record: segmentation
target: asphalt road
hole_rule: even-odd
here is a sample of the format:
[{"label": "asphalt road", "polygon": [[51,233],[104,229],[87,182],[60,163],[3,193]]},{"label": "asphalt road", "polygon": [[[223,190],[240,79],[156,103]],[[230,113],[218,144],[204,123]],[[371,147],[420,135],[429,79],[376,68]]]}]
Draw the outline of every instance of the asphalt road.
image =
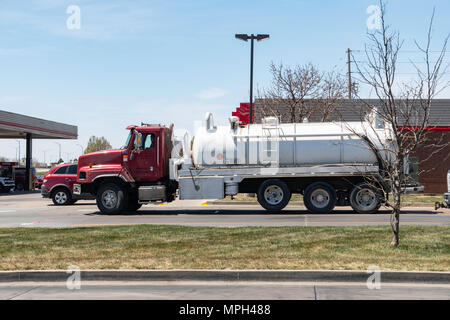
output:
[{"label": "asphalt road", "polygon": [[292,300],[371,299],[450,299],[450,285],[432,284],[381,284],[381,288],[369,290],[365,284],[357,283],[331,283],[259,282],[215,282],[209,281],[205,282],[193,281],[156,281],[152,282],[81,282],[81,288],[69,290],[65,283],[0,283],[0,299],[4,300],[11,299],[17,300],[22,299],[108,299],[118,299],[177,300],[181,299],[204,300],[259,300],[274,299]]},{"label": "asphalt road", "polygon": [[[104,225],[135,224],[163,224],[197,226],[214,226],[227,227],[250,226],[346,226],[369,225],[389,225],[389,210],[383,210],[376,214],[368,215],[355,214],[349,207],[340,207],[331,214],[309,214],[304,207],[288,206],[282,213],[274,214],[269,214],[259,206],[251,205],[227,205],[205,204],[204,201],[194,200],[177,201],[162,205],[148,205],[144,206],[134,214],[106,215],[100,213],[94,201],[79,201],[75,205],[62,207],[53,205],[52,200],[42,198],[39,193],[30,193],[26,194],[0,194],[0,227],[66,227]],[[401,217],[401,225],[450,225],[450,209],[418,208],[408,207]]]}]

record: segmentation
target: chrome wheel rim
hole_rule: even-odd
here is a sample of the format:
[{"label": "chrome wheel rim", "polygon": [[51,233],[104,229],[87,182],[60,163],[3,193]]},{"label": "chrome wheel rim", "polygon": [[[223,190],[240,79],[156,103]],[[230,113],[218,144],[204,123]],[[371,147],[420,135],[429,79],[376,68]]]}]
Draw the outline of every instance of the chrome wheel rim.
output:
[{"label": "chrome wheel rim", "polygon": [[117,201],[117,197],[115,192],[111,190],[107,190],[103,192],[102,197],[102,205],[108,209],[112,209],[116,207]]},{"label": "chrome wheel rim", "polygon": [[283,200],[284,194],[283,190],[278,186],[277,185],[273,185],[266,188],[264,193],[264,197],[265,201],[271,205],[276,205],[280,203]]},{"label": "chrome wheel rim", "polygon": [[374,191],[370,189],[362,189],[357,192],[356,197],[356,202],[359,207],[365,210],[370,210],[376,207],[377,203],[377,199],[376,195]]},{"label": "chrome wheel rim", "polygon": [[59,204],[63,204],[67,202],[67,198],[68,198],[66,193],[61,191],[59,192],[57,192],[55,196],[55,201]]},{"label": "chrome wheel rim", "polygon": [[324,189],[318,188],[320,189],[315,189],[311,194],[310,199],[311,203],[317,208],[324,208],[329,205],[330,201],[330,194]]}]

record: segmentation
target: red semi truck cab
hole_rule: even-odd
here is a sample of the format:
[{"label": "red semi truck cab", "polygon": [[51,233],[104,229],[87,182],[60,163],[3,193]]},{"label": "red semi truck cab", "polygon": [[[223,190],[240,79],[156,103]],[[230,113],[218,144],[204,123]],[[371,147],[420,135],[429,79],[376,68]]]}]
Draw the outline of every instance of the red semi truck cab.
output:
[{"label": "red semi truck cab", "polygon": [[94,152],[80,156],[78,162],[77,183],[74,187],[74,194],[89,193],[96,195],[99,208],[106,213],[116,213],[122,211],[135,211],[142,205],[138,202],[153,201],[172,201],[177,187],[168,179],[169,173],[169,162],[172,146],[172,129],[164,126],[144,124],[140,126],[130,126],[126,128],[129,132],[125,143],[121,148]]}]

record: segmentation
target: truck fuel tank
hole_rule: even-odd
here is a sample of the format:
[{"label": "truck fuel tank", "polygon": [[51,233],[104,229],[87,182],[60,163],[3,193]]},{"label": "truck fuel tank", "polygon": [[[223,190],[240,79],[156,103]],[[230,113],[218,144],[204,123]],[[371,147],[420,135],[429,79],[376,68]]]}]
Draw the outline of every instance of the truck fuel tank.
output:
[{"label": "truck fuel tank", "polygon": [[166,199],[166,186],[164,185],[153,185],[151,186],[140,186],[138,190],[138,193],[139,201],[165,201]]}]

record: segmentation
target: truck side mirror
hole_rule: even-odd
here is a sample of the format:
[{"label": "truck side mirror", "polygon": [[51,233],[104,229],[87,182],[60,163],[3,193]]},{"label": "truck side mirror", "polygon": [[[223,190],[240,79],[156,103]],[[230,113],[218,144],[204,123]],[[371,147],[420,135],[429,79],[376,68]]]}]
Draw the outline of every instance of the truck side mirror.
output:
[{"label": "truck side mirror", "polygon": [[139,132],[135,131],[135,132],[134,149],[137,150],[142,150],[142,144],[143,146],[142,139],[142,134]]}]

